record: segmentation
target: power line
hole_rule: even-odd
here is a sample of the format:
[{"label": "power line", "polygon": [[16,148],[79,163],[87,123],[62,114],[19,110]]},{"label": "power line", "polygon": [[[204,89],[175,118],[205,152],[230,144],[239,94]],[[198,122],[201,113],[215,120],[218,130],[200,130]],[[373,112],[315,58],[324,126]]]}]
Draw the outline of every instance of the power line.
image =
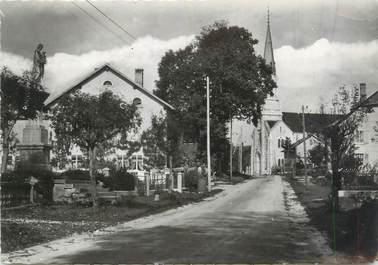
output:
[{"label": "power line", "polygon": [[126,30],[120,25],[107,15],[97,7],[88,0],[85,0],[93,7],[104,16],[115,25],[128,35],[133,39],[136,40],[136,37],[134,36]]},{"label": "power line", "polygon": [[108,27],[102,23],[102,22],[97,19],[84,9],[82,8],[77,4],[73,1],[71,3],[78,8],[89,17],[102,27],[108,31],[113,34],[118,38],[124,42],[128,43],[126,44],[131,44],[130,41],[129,41],[125,39],[124,38],[113,31]]}]

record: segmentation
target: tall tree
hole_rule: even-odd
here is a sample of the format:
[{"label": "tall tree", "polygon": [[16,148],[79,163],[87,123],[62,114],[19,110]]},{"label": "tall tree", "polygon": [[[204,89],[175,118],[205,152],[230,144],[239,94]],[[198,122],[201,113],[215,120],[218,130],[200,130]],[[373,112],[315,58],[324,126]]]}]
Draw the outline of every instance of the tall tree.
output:
[{"label": "tall tree", "polygon": [[13,73],[7,68],[3,68],[1,72],[1,126],[3,141],[2,146],[3,150],[1,168],[1,172],[5,171],[7,167],[7,159],[11,141],[12,143],[12,131],[18,119],[35,119],[43,109],[43,102],[49,95],[39,83],[35,82],[30,72],[24,72],[22,76],[18,76]]},{"label": "tall tree", "polygon": [[136,106],[125,102],[110,91],[106,91],[98,96],[94,96],[84,93],[77,92],[67,96],[60,100],[58,104],[52,108],[51,117],[52,125],[56,134],[58,148],[68,154],[70,149],[74,144],[88,151],[89,155],[89,169],[91,180],[93,187],[93,205],[97,206],[96,182],[94,173],[96,156],[96,150],[99,148],[109,148],[123,141],[127,141],[128,133],[133,130],[137,130],[141,123],[141,120]]},{"label": "tall tree", "polygon": [[327,145],[329,144],[332,172],[332,190],[333,202],[338,210],[338,191],[341,187],[341,180],[343,172],[346,168],[342,166],[346,159],[348,159],[354,154],[355,146],[355,141],[357,130],[364,120],[368,111],[366,108],[360,108],[354,111],[354,107],[358,105],[359,101],[358,93],[356,87],[352,90],[351,90],[344,86],[339,89],[338,94],[339,101],[338,103],[341,116],[339,121],[333,123],[324,129],[322,133]]},{"label": "tall tree", "polygon": [[272,69],[261,56],[256,55],[254,47],[258,42],[246,28],[231,26],[224,22],[217,22],[213,25],[204,28],[193,43],[182,49],[175,52],[171,51],[167,52],[159,64],[159,79],[156,83],[158,88],[154,93],[175,107],[176,113],[168,113],[168,133],[170,142],[177,146],[180,137],[187,141],[197,142],[203,157],[206,149],[206,101],[205,76],[209,76],[210,80],[211,122],[211,148],[220,163],[220,158],[225,156],[227,137],[227,128],[226,124],[231,118],[246,119],[256,124],[261,115],[261,111],[267,95],[271,94],[276,85],[272,77]]}]

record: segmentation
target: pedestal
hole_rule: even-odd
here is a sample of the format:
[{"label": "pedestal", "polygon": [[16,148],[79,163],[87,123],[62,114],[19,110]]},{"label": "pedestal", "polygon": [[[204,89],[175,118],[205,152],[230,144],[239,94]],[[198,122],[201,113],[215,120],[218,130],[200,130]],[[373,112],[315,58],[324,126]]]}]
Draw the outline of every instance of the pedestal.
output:
[{"label": "pedestal", "polygon": [[38,124],[38,122],[31,121],[30,123],[26,125],[23,131],[23,138],[21,144],[17,145],[18,149],[20,152],[20,160],[17,166],[21,167],[27,170],[51,170],[50,161],[50,153],[51,147],[48,143],[48,133],[47,129],[43,126]]}]

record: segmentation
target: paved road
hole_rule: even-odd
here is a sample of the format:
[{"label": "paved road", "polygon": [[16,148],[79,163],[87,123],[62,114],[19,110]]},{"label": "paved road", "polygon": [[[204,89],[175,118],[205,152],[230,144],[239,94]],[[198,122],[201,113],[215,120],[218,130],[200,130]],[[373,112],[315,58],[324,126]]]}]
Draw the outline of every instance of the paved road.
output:
[{"label": "paved road", "polygon": [[97,233],[93,236],[84,236],[61,240],[48,245],[32,248],[25,252],[12,253],[6,258],[13,262],[35,263],[39,262],[50,263],[147,263],[155,262],[164,263],[233,263],[320,262],[325,260],[331,253],[320,233],[308,224],[308,219],[301,205],[296,201],[296,197],[288,183],[283,181],[279,175],[251,180],[235,186],[227,186],[224,192],[206,201],[126,223],[113,228],[102,233]]}]

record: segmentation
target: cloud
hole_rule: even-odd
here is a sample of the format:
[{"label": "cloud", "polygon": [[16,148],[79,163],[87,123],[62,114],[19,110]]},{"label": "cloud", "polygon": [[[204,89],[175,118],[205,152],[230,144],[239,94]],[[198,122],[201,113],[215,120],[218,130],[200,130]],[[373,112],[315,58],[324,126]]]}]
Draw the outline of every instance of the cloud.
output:
[{"label": "cloud", "polygon": [[23,73],[23,71],[27,70],[31,70],[32,64],[31,60],[28,59],[21,56],[9,53],[4,52],[0,52],[0,66],[1,68],[5,66],[15,73],[19,75]]},{"label": "cloud", "polygon": [[351,43],[330,42],[326,39],[320,39],[308,47],[300,49],[295,49],[290,46],[284,46],[275,50],[275,57],[277,66],[278,86],[278,95],[281,101],[283,111],[294,111],[299,112],[302,104],[307,105],[314,111],[318,110],[320,102],[330,103],[331,99],[341,85],[352,85],[362,83],[367,83],[368,91],[368,95],[376,91],[378,87],[378,81],[376,77],[378,73],[378,41]]},{"label": "cloud", "polygon": [[[145,75],[144,83],[146,88],[151,91],[155,88],[154,81],[158,79],[157,67],[164,54],[170,49],[175,50],[183,48],[187,45],[195,38],[192,34],[188,36],[182,36],[168,40],[161,40],[148,36],[139,39],[131,45],[104,51],[93,51],[79,55],[74,55],[63,53],[57,53],[52,56],[47,58],[47,63],[45,69],[45,75],[43,83],[47,88],[52,97],[57,95],[71,86],[94,70],[95,68],[107,63],[112,65],[133,79],[135,68],[143,68]],[[19,75],[24,70],[30,70],[32,66],[32,61],[21,56],[5,53],[0,53],[0,65],[6,65],[13,71]]]},{"label": "cloud", "polygon": [[[320,102],[329,103],[339,86],[358,84],[362,82],[367,83],[368,94],[373,93],[378,87],[378,81],[376,77],[378,73],[378,41],[351,43],[330,42],[326,39],[320,39],[311,45],[297,50],[291,46],[283,46],[275,50],[275,56],[277,68],[278,95],[280,99],[283,110],[299,112],[302,104],[308,105],[312,111],[318,111]],[[161,40],[149,36],[138,39],[133,45],[104,51],[93,51],[79,55],[74,55],[62,53],[58,53],[48,58],[44,83],[53,97],[68,88],[81,78],[102,64],[109,63],[132,78],[135,68],[144,68],[145,74],[145,87],[151,91],[155,88],[154,81],[158,79],[158,65],[163,55],[170,49],[176,50],[184,47],[194,39],[194,35],[188,35],[166,40]],[[24,70],[31,69],[32,64],[31,60],[15,55],[7,53],[0,53],[0,65],[7,65],[10,69],[19,74]]]}]

